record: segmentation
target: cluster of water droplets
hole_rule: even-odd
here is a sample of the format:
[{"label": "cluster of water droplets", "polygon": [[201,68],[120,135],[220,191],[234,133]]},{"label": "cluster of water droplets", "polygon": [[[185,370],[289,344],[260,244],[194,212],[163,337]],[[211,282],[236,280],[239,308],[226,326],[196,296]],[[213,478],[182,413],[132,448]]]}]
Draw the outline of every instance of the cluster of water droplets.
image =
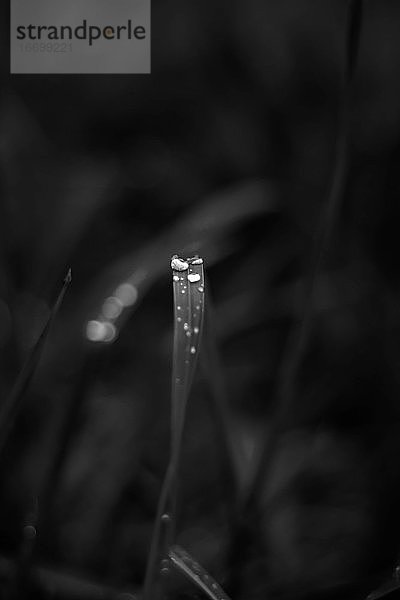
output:
[{"label": "cluster of water droplets", "polygon": [[[171,267],[173,271],[173,280],[176,285],[177,283],[178,294],[186,295],[193,285],[201,281],[202,277],[199,273],[193,271],[192,266],[201,266],[203,263],[203,258],[197,257],[184,259],[180,258],[176,255],[174,255],[171,260]],[[178,323],[183,323],[183,329],[187,337],[190,338],[199,334],[199,327],[195,326],[191,328],[190,324],[184,320],[184,317],[179,314],[176,319]],[[196,303],[192,317],[194,320],[201,308],[200,303]],[[194,355],[196,352],[196,345],[191,345],[189,349],[190,354]],[[204,289],[203,285],[199,285],[197,289],[198,292],[203,293]],[[176,308],[181,314],[182,310],[182,306],[178,303]],[[189,319],[192,315],[187,315]]]},{"label": "cluster of water droplets", "polygon": [[137,288],[134,284],[127,281],[117,287],[111,296],[107,297],[103,303],[100,315],[97,319],[88,321],[86,328],[86,337],[91,341],[101,343],[111,342],[116,338],[117,330],[115,322],[125,308],[133,306],[136,302],[138,297],[138,292]]}]

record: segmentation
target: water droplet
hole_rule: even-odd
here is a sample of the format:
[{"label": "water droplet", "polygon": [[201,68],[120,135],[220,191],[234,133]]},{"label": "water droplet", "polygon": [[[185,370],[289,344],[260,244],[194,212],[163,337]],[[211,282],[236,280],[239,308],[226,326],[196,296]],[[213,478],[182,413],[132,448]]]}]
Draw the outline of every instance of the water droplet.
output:
[{"label": "water droplet", "polygon": [[186,292],[183,288],[182,293],[183,294],[187,293]]},{"label": "water droplet", "polygon": [[169,559],[163,559],[161,562],[161,570],[164,570],[162,569],[169,571],[170,562]]},{"label": "water droplet", "polygon": [[193,354],[197,353],[196,352],[196,349],[193,345],[190,349],[190,353]]},{"label": "water droplet", "polygon": [[182,320],[182,318],[181,317],[177,317],[177,322],[181,322]]},{"label": "water droplet", "polygon": [[186,334],[187,337],[190,337],[191,336],[191,332],[189,331],[187,331]]},{"label": "water droplet", "polygon": [[196,307],[196,310],[200,310],[200,305],[196,305],[195,309]]},{"label": "water droplet", "polygon": [[199,327],[194,327],[194,333],[197,334],[199,333]]},{"label": "water droplet", "polygon": [[124,306],[132,306],[136,301],[138,297],[138,290],[133,284],[129,283],[123,283],[116,289],[114,295],[121,301]]},{"label": "water droplet", "polygon": [[187,270],[189,266],[187,262],[177,257],[173,257],[171,261],[171,267],[173,270],[180,271],[185,271]]},{"label": "water droplet", "polygon": [[189,325],[188,323],[184,323],[183,329],[186,331],[190,330],[189,329]]},{"label": "water droplet", "polygon": [[116,338],[117,332],[116,327],[111,323],[105,323],[106,331],[104,339],[104,342],[111,342]]},{"label": "water droplet", "polygon": [[95,342],[100,342],[104,340],[105,330],[105,324],[96,320],[92,320],[87,323],[86,330],[86,335],[89,340]]},{"label": "water droplet", "polygon": [[117,332],[115,327],[112,323],[99,321],[97,320],[92,320],[87,323],[86,330],[86,335],[89,340],[93,342],[110,342],[114,340]]},{"label": "water droplet", "polygon": [[122,302],[118,297],[113,296],[106,299],[104,303],[102,308],[102,312],[105,318],[112,320],[116,319],[120,315],[122,311],[124,306]]},{"label": "water droplet", "polygon": [[179,281],[179,277],[176,275],[173,276],[173,281],[178,282]]},{"label": "water droplet", "polygon": [[181,306],[177,306],[177,310],[181,310]]},{"label": "water droplet", "polygon": [[192,570],[196,573],[201,573],[202,569],[198,563],[194,561],[192,563]]},{"label": "water droplet", "polygon": [[204,292],[204,287],[203,286],[199,286],[198,289],[198,290],[200,293]]},{"label": "water droplet", "polygon": [[194,283],[200,281],[201,277],[199,274],[195,273],[192,273],[188,275],[188,280],[190,283]]},{"label": "water droplet", "polygon": [[161,517],[161,521],[165,523],[169,522],[171,519],[169,514],[168,513],[164,513]]}]

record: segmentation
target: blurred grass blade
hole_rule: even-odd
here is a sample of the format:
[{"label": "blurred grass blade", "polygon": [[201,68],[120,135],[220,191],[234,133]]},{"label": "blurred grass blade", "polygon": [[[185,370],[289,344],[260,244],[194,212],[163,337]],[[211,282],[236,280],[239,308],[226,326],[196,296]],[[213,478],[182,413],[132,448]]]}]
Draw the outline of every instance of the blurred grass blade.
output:
[{"label": "blurred grass blade", "polygon": [[363,12],[363,0],[351,0],[349,8],[349,15],[347,53],[347,71],[346,76],[349,82],[352,78],[354,73],[359,51],[361,27]]},{"label": "blurred grass blade", "polygon": [[366,600],[378,600],[382,598],[398,598],[400,593],[400,567],[398,563],[393,572],[391,579],[384,582],[379,588],[374,590],[368,595]]},{"label": "blurred grass blade", "polygon": [[[109,342],[114,340],[119,332],[155,281],[165,273],[163,253],[178,251],[184,254],[207,251],[207,262],[209,266],[219,260],[232,250],[232,244],[229,240],[229,236],[246,222],[261,216],[275,213],[277,209],[276,192],[274,187],[270,182],[263,180],[251,180],[241,182],[222,191],[209,196],[193,210],[189,211],[177,220],[175,224],[139,251],[130,252],[123,258],[118,260],[103,274],[93,288],[103,297],[100,307],[93,307],[96,311],[88,324],[87,337],[94,342]],[[103,295],[108,290],[107,296]]]},{"label": "blurred grass blade", "polygon": [[222,453],[224,469],[226,473],[228,483],[226,492],[229,497],[231,507],[235,508],[239,497],[239,488],[241,484],[240,471],[248,467],[241,444],[233,436],[234,431],[227,393],[223,375],[223,368],[218,346],[214,308],[208,291],[205,321],[203,347],[201,358],[201,364],[210,389],[212,406]]},{"label": "blurred grass blade", "polygon": [[201,590],[212,600],[230,600],[229,597],[222,588],[208,572],[196,561],[191,557],[187,551],[176,545],[168,551],[168,556],[173,566],[196,586]]},{"label": "blurred grass blade", "polygon": [[277,393],[277,408],[272,432],[264,446],[261,457],[248,493],[243,502],[243,506],[250,507],[255,501],[271,467],[274,451],[287,417],[291,412],[296,393],[296,379],[311,334],[316,285],[329,249],[335,226],[336,226],[345,195],[348,176],[350,152],[349,129],[351,78],[354,71],[360,38],[362,10],[362,0],[350,0],[346,34],[346,63],[344,67],[344,84],[338,134],[336,142],[335,159],[326,201],[322,206],[317,231],[315,250],[310,270],[306,277],[301,319],[291,334],[278,376]]},{"label": "blurred grass blade", "polygon": [[383,586],[377,590],[372,592],[368,595],[366,600],[379,600],[384,598],[389,600],[391,598],[398,598],[400,591],[400,583],[392,581]]},{"label": "blurred grass blade", "polygon": [[154,600],[158,561],[166,556],[175,536],[178,474],[180,460],[183,430],[187,403],[196,368],[203,327],[205,289],[203,261],[200,257],[181,259],[175,254],[170,262],[173,273],[174,325],[173,358],[171,394],[171,446],[169,463],[159,499],[144,583],[144,600]]},{"label": "blurred grass blade", "polygon": [[11,392],[0,409],[0,453],[7,442],[9,433],[19,412],[24,395],[34,375],[39,362],[52,324],[62,303],[66,291],[72,279],[70,268],[64,280],[62,288],[51,310],[50,314],[40,335],[37,341],[33,347],[22,369]]}]

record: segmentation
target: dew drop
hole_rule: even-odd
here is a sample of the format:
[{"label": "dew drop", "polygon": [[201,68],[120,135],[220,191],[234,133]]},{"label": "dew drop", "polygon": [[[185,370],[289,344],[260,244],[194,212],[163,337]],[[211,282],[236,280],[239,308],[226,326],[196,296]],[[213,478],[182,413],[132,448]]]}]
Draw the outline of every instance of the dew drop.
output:
[{"label": "dew drop", "polygon": [[103,341],[104,337],[105,329],[105,325],[101,322],[96,320],[92,320],[87,323],[86,330],[86,335],[89,340],[94,342],[98,342]]},{"label": "dew drop", "polygon": [[170,515],[166,513],[164,513],[161,517],[161,521],[165,523],[169,522],[171,519],[170,520]]},{"label": "dew drop", "polygon": [[184,323],[183,329],[186,331],[190,330],[189,329],[189,325],[188,323]]},{"label": "dew drop", "polygon": [[167,559],[165,559],[161,561],[161,563],[160,574],[165,577],[166,575],[167,577],[170,573],[169,562]]},{"label": "dew drop", "polygon": [[182,293],[183,294],[187,293],[186,292],[183,288]]},{"label": "dew drop", "polygon": [[132,306],[136,301],[138,297],[138,290],[133,284],[129,283],[124,283],[116,288],[114,295],[121,301],[124,306]]},{"label": "dew drop", "polygon": [[181,310],[181,306],[177,306],[177,310]]},{"label": "dew drop", "polygon": [[198,289],[198,290],[200,293],[204,292],[204,287],[203,286],[199,286]]},{"label": "dew drop", "polygon": [[195,273],[192,273],[188,275],[188,280],[190,283],[194,283],[200,281],[201,277],[199,274]]},{"label": "dew drop", "polygon": [[179,281],[179,277],[176,275],[173,276],[173,281],[178,282]]},{"label": "dew drop", "polygon": [[187,270],[189,266],[187,262],[181,259],[176,256],[174,256],[171,261],[171,267],[173,270],[180,271],[185,271]]},{"label": "dew drop", "polygon": [[190,337],[191,336],[191,332],[189,331],[187,331],[186,334],[187,337]]},{"label": "dew drop", "polygon": [[99,321],[97,320],[92,320],[87,323],[86,330],[86,335],[89,340],[93,342],[110,342],[114,340],[116,336],[116,328],[112,323]]},{"label": "dew drop", "polygon": [[103,304],[102,311],[103,314],[106,319],[114,320],[121,314],[124,305],[120,298],[113,296],[106,299]]},{"label": "dew drop", "polygon": [[162,568],[160,571],[161,576],[162,576],[166,577],[165,576],[169,575],[169,568]]},{"label": "dew drop", "polygon": [[182,318],[181,317],[177,317],[177,322],[181,322],[182,320]]},{"label": "dew drop", "polygon": [[190,349],[190,353],[193,354],[197,353],[196,352],[196,349],[193,345]]},{"label": "dew drop", "polygon": [[117,332],[116,327],[111,323],[105,323],[106,329],[106,333],[104,338],[104,342],[111,342],[116,338]]},{"label": "dew drop", "polygon": [[197,334],[199,333],[199,327],[194,327],[194,333]]},{"label": "dew drop", "polygon": [[200,305],[196,305],[195,309],[196,307],[196,310],[200,310]]}]

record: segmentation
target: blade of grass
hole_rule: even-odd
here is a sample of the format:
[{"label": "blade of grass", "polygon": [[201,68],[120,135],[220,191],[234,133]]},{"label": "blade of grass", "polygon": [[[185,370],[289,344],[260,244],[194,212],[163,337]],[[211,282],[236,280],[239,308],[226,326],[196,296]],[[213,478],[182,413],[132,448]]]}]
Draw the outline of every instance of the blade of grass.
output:
[{"label": "blade of grass", "polygon": [[190,259],[181,259],[174,255],[171,264],[173,276],[174,321],[173,359],[171,393],[171,443],[169,463],[160,494],[144,582],[144,600],[154,600],[156,594],[155,589],[158,572],[157,565],[161,557],[166,558],[175,536],[177,499],[178,476],[185,416],[187,403],[197,363],[203,327],[204,304],[205,292],[203,260],[197,257]]},{"label": "blade of grass", "polygon": [[67,289],[72,279],[70,268],[64,280],[62,288],[51,309],[49,316],[39,337],[32,349],[17,379],[13,388],[0,409],[0,455],[7,441],[10,431],[21,408],[23,397],[35,373],[41,357],[52,324],[58,312]]},{"label": "blade of grass", "polygon": [[172,565],[198,588],[204,592],[211,600],[230,600],[229,597],[222,588],[216,581],[198,562],[194,560],[188,552],[179,546],[175,545],[169,549],[168,556]]},{"label": "blade of grass", "polygon": [[397,597],[400,591],[400,583],[394,579],[386,583],[378,589],[373,591],[368,595],[366,600],[379,600],[385,598],[389,598],[391,595],[393,599]]},{"label": "blade of grass", "polygon": [[20,581],[27,581],[33,571],[32,567],[41,542],[48,540],[50,548],[55,529],[54,511],[53,506],[55,497],[57,493],[60,479],[63,473],[63,469],[80,414],[80,410],[85,398],[89,383],[90,375],[93,371],[96,356],[87,356],[76,379],[74,390],[55,438],[53,447],[49,451],[49,460],[44,469],[43,477],[39,477],[35,492],[35,510],[28,511],[25,521],[18,555],[16,559],[17,571],[16,585]]},{"label": "blade of grass", "polygon": [[[81,576],[72,572],[42,566],[38,564],[33,566],[32,571],[32,577],[34,584],[41,593],[40,598],[55,598],[77,600],[122,600],[138,600],[138,596],[135,595],[135,590],[123,589],[115,589],[103,583],[86,579]],[[8,557],[0,556],[0,584],[5,585],[14,579],[17,567],[14,560]],[[16,598],[27,598],[27,595],[20,595]],[[30,597],[34,597],[31,592]]]},{"label": "blade of grass", "polygon": [[[102,274],[98,282],[93,286],[103,295],[105,289],[110,292],[102,299],[102,303],[90,324],[93,329],[88,331],[88,338],[96,342],[108,342],[114,339],[157,279],[165,273],[162,248],[164,252],[173,252],[176,248],[183,253],[202,251],[207,247],[207,259],[208,265],[221,259],[227,251],[231,251],[230,235],[245,222],[267,214],[274,214],[277,210],[276,193],[272,184],[264,180],[252,180],[241,182],[203,199],[198,206],[184,214],[173,225],[141,249],[136,249],[117,261]],[[110,302],[113,306],[110,316]]]},{"label": "blade of grass", "polygon": [[348,11],[342,100],[339,118],[339,131],[336,143],[335,160],[326,201],[322,207],[318,225],[314,256],[306,280],[301,320],[294,326],[286,347],[286,351],[277,380],[277,407],[273,420],[272,428],[263,447],[253,480],[241,502],[242,523],[233,536],[231,547],[232,580],[231,585],[232,589],[239,589],[240,566],[243,556],[242,548],[248,543],[249,532],[260,516],[260,507],[256,504],[262,488],[265,484],[271,471],[280,437],[286,426],[295,399],[297,378],[299,370],[309,338],[312,326],[315,287],[321,269],[326,256],[344,197],[349,165],[349,140],[351,85],[354,74],[361,30],[362,0],[349,0]]},{"label": "blade of grass", "polygon": [[287,351],[280,369],[280,374],[278,378],[277,395],[279,399],[274,430],[277,434],[272,434],[265,446],[253,484],[244,504],[248,505],[256,498],[269,466],[272,449],[287,417],[290,411],[295,393],[296,378],[310,334],[312,320],[313,302],[316,282],[326,255],[343,198],[347,179],[349,156],[348,130],[349,126],[349,104],[350,86],[354,73],[356,57],[358,49],[361,24],[361,16],[362,0],[352,0],[349,5],[347,33],[346,56],[342,109],[342,115],[336,150],[336,158],[326,203],[322,209],[320,219],[314,260],[306,282],[302,317],[298,325],[294,329],[287,345]]}]

